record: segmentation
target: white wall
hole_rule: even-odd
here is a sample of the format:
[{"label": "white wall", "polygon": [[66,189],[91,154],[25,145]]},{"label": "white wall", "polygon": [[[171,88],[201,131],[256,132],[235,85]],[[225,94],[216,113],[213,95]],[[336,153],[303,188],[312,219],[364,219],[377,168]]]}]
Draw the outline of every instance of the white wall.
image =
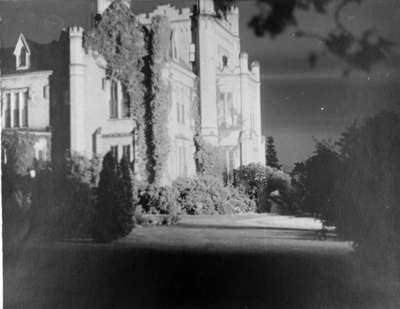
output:
[{"label": "white wall", "polygon": [[[49,77],[52,72],[50,71],[39,71],[37,72],[28,72],[2,76],[2,90],[3,102],[5,102],[6,93],[10,92],[14,93],[17,91],[22,91],[20,92],[28,91],[29,95],[28,104],[28,127],[31,129],[43,130],[49,126],[50,109],[49,102],[49,92],[47,97],[43,97],[43,87],[49,86]],[[3,111],[2,125],[4,126],[4,113]],[[22,99],[20,96],[20,102]]]}]

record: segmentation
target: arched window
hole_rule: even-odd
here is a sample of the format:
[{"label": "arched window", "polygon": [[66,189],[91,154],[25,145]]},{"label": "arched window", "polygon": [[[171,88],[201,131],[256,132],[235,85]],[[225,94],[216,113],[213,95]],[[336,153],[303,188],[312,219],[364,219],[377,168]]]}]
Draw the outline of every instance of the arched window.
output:
[{"label": "arched window", "polygon": [[175,31],[172,31],[171,34],[171,56],[173,59],[177,59],[178,57],[178,53],[176,43],[176,36]]}]

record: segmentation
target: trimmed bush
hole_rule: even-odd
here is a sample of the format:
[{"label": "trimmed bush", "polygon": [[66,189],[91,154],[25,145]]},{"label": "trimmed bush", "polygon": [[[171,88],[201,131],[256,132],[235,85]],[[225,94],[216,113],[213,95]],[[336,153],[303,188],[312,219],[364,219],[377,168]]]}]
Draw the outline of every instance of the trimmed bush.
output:
[{"label": "trimmed bush", "polygon": [[100,242],[108,242],[128,235],[134,226],[133,215],[133,186],[132,188],[133,177],[128,164],[125,160],[122,161],[120,167],[111,152],[108,152],[103,159],[103,167],[100,175],[100,179],[97,194],[98,197],[94,212],[92,236],[95,241]]},{"label": "trimmed bush", "polygon": [[225,187],[220,179],[213,176],[202,176],[194,179],[186,178],[179,178],[172,184],[179,192],[179,201],[184,212],[191,215],[204,214],[230,214],[254,211],[255,207],[253,202],[233,187]]}]

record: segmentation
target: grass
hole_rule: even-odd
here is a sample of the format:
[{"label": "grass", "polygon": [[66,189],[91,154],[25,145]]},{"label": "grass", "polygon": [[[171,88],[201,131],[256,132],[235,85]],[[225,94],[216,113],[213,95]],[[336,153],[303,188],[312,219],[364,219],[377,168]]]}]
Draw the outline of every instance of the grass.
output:
[{"label": "grass", "polygon": [[75,241],[52,243],[34,243],[24,246],[9,248],[5,251],[4,296],[6,308],[307,308],[398,308],[394,295],[398,291],[396,285],[366,274],[364,266],[360,264],[349,244],[335,240],[319,241],[315,231],[307,230],[274,229],[249,226],[245,228],[228,224],[229,219],[241,223],[239,217],[221,218],[224,226],[213,225],[210,218],[199,218],[195,224],[189,225],[183,221],[181,226],[137,228],[126,238],[110,244],[94,244],[89,241]]}]

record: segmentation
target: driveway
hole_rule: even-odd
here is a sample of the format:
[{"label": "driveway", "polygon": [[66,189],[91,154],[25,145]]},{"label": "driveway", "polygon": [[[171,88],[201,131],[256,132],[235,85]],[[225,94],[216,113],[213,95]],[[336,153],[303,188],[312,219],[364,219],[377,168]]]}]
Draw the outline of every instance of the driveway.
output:
[{"label": "driveway", "polygon": [[239,227],[247,228],[251,227],[278,228],[285,229],[322,230],[322,224],[320,220],[308,217],[302,217],[288,216],[269,214],[244,214],[242,215],[222,215],[218,216],[212,215],[188,216],[183,216],[180,225],[207,225]]}]

